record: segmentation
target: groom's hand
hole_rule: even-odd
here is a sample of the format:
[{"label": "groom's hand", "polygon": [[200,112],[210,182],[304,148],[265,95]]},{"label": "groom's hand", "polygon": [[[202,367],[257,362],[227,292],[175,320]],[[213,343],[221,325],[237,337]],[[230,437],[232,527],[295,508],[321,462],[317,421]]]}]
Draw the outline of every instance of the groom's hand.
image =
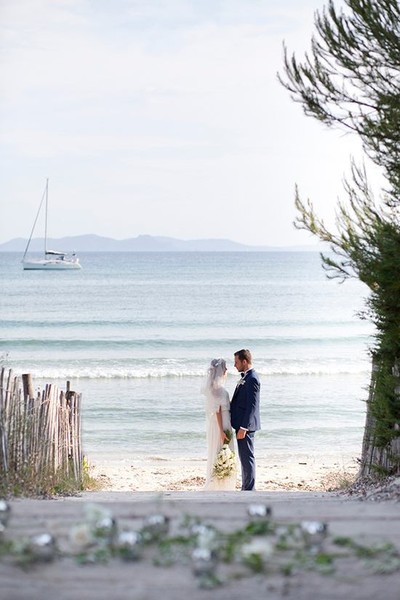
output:
[{"label": "groom's hand", "polygon": [[237,432],[237,436],[236,436],[238,440],[244,439],[247,433],[247,430],[240,428]]}]

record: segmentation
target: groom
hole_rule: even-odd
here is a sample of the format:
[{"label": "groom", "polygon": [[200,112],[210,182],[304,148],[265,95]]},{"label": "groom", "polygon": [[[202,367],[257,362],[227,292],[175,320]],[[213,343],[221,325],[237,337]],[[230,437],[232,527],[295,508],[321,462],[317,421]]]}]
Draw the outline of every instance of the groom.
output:
[{"label": "groom", "polygon": [[255,431],[261,429],[260,418],[260,382],[257,374],[252,367],[252,356],[250,351],[246,349],[238,350],[234,355],[234,365],[241,375],[241,379],[238,383],[232,397],[230,409],[231,415],[231,423],[233,428],[236,432],[239,456],[241,464],[242,476],[242,490],[255,490],[255,472],[254,439]]}]

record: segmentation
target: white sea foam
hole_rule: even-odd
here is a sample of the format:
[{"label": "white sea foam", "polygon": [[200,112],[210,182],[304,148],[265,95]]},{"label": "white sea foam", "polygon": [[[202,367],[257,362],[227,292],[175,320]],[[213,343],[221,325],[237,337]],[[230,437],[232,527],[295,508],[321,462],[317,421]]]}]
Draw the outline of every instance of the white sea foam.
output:
[{"label": "white sea foam", "polygon": [[[59,380],[72,379],[141,380],[152,379],[156,380],[165,378],[184,379],[203,378],[208,364],[204,363],[204,367],[195,369],[179,368],[179,366],[172,368],[161,367],[157,368],[117,368],[119,367],[105,369],[97,366],[68,367],[34,367],[29,370],[33,377],[39,379]],[[345,363],[333,364],[283,365],[265,366],[256,368],[259,375],[264,378],[279,376],[311,376],[359,374],[367,374],[371,371],[368,361],[351,364]],[[16,375],[26,372],[22,366],[16,365],[13,370]],[[237,373],[230,371],[228,377],[237,378]]]}]

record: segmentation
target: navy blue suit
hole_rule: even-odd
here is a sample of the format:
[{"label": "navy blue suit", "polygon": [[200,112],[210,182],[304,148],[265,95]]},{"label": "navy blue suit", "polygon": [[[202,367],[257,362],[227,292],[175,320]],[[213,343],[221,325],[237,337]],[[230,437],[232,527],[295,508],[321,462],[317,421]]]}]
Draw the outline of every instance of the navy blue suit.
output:
[{"label": "navy blue suit", "polygon": [[254,369],[250,369],[238,384],[233,394],[230,407],[232,428],[237,432],[241,427],[248,430],[246,435],[242,440],[237,440],[239,456],[241,464],[242,474],[242,490],[253,490],[255,487],[255,468],[254,445],[254,433],[261,428],[260,415],[260,382],[257,374]]}]

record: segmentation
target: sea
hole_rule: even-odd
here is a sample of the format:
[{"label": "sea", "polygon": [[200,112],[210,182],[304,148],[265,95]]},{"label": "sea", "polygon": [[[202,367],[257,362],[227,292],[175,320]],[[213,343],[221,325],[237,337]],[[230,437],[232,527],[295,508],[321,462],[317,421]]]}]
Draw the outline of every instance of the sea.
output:
[{"label": "sea", "polygon": [[82,394],[82,424],[84,453],[93,461],[157,457],[206,457],[204,399],[201,389],[211,358],[224,357],[228,364],[227,390],[232,394],[239,376],[233,366],[233,353],[242,348],[250,348],[261,383],[261,409],[262,429],[256,436],[256,453],[260,458],[331,455],[339,460],[360,457],[370,374],[370,349],[374,327],[358,315],[364,308],[368,289],[355,279],[342,283],[326,278],[318,252],[175,252],[123,253],[80,253],[82,271],[23,271],[19,253],[0,253],[0,364],[18,375],[31,372],[36,389],[52,382],[64,390],[68,379],[72,389]]}]

